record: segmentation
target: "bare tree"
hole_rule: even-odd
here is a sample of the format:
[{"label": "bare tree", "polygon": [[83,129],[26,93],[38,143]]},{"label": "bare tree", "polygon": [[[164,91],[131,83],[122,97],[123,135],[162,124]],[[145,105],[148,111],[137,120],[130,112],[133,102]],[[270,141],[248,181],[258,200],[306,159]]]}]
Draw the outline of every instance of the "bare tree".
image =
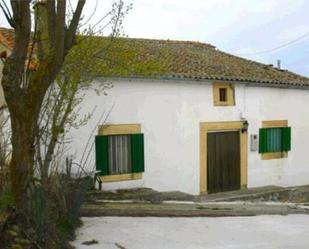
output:
[{"label": "bare tree", "polygon": [[[61,69],[66,56],[70,50],[75,44],[76,32],[80,21],[83,8],[85,4],[86,0],[78,0],[76,7],[73,11],[70,20],[65,19],[68,9],[66,0],[45,0],[33,2],[30,0],[10,0],[11,11],[2,0],[1,7],[10,25],[14,28],[15,34],[15,44],[11,54],[6,60],[4,64],[2,82],[5,98],[10,113],[12,136],[12,157],[10,165],[12,190],[16,207],[20,210],[27,212],[30,205],[27,194],[32,182],[35,148],[34,146],[39,116],[44,97],[48,89],[54,81],[57,75]],[[31,9],[33,3],[35,10],[32,20]],[[32,55],[35,49],[35,57]],[[34,66],[35,70],[31,70]]]},{"label": "bare tree", "polygon": [[[70,119],[74,119],[74,108],[80,99],[76,99],[76,94],[84,87],[90,87],[90,82],[98,76],[109,75],[114,72],[123,75],[131,75],[133,70],[147,74],[157,70],[161,72],[161,65],[157,65],[157,62],[149,60],[147,63],[136,60],[139,47],[130,48],[130,53],[124,39],[114,39],[122,33],[121,28],[124,16],[133,5],[124,6],[123,0],[119,0],[113,4],[112,9],[96,23],[82,33],[79,33],[79,28],[86,25],[93,15],[82,24],[81,16],[86,0],[78,0],[75,7],[65,0],[10,0],[10,6],[7,6],[5,0],[0,0],[0,7],[9,23],[14,28],[15,40],[14,47],[11,54],[5,61],[3,70],[2,85],[10,116],[12,152],[10,166],[12,191],[16,207],[22,211],[29,212],[31,203],[30,190],[33,183],[34,165],[39,164],[41,177],[46,178],[57,143],[65,130]],[[96,36],[107,27],[111,27],[111,33],[108,38],[102,39]],[[46,151],[41,153],[42,144],[44,144]],[[94,13],[98,4],[95,4]],[[104,21],[103,25],[99,24]]]}]

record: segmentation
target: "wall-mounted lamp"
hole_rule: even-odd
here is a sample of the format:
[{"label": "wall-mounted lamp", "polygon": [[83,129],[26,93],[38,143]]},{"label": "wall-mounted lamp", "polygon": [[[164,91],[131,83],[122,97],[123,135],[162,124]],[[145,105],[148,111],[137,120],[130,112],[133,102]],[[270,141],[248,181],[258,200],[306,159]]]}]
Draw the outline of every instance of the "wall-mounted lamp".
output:
[{"label": "wall-mounted lamp", "polygon": [[243,123],[243,126],[241,130],[242,133],[247,132],[249,124],[247,120],[246,119]]}]

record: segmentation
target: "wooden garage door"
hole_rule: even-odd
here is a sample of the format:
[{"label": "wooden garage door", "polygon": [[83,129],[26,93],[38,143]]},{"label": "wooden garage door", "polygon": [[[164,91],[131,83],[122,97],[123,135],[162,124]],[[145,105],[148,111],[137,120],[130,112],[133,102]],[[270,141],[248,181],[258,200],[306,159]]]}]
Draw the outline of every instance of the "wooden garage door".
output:
[{"label": "wooden garage door", "polygon": [[223,132],[207,133],[207,177],[208,193],[213,193],[217,192],[233,190],[240,189],[240,136],[239,131],[231,131],[227,132]]}]

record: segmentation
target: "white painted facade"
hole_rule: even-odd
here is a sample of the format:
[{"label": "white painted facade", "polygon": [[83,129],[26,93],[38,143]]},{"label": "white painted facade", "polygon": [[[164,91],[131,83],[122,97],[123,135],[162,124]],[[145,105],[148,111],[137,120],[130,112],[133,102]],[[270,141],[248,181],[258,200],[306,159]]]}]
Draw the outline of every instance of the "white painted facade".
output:
[{"label": "white painted facade", "polygon": [[[200,122],[240,121],[243,117],[249,122],[248,137],[248,187],[253,187],[267,185],[279,185],[283,186],[309,184],[309,108],[305,105],[309,98],[309,90],[272,88],[268,87],[254,87],[250,85],[235,83],[235,106],[217,107],[213,106],[213,99],[212,82],[190,82],[171,80],[160,81],[142,80],[113,80],[114,87],[108,91],[108,96],[97,96],[94,91],[87,91],[82,106],[81,113],[89,112],[96,106],[95,115],[87,125],[71,132],[70,137],[74,138],[71,152],[75,154],[78,160],[92,131],[98,124],[99,117],[105,112],[111,111],[106,120],[105,124],[141,124],[144,135],[145,163],[145,171],[141,180],[136,180],[108,183],[103,183],[103,189],[111,189],[141,187],[148,187],[163,191],[178,190],[198,195],[200,191],[200,130],[199,126]],[[287,158],[268,160],[261,160],[261,156],[258,151],[250,152],[250,134],[258,134],[263,122],[268,120],[287,120],[292,128],[292,148]],[[95,167],[95,155],[94,148],[91,154],[93,167]]]}]

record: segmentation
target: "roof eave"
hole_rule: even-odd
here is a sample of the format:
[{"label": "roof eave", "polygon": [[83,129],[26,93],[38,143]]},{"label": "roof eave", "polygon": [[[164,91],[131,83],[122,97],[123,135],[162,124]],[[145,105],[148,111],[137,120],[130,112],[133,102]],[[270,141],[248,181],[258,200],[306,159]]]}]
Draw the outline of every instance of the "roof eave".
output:
[{"label": "roof eave", "polygon": [[244,79],[231,78],[217,77],[198,77],[188,76],[168,75],[164,76],[127,76],[119,77],[121,76],[107,77],[99,77],[102,78],[112,80],[138,80],[161,81],[184,81],[189,82],[187,81],[198,82],[209,82],[209,81],[213,82],[236,83],[244,84],[249,86],[258,87],[284,88],[285,89],[298,89],[309,90],[309,85],[296,82],[281,82],[263,81],[259,81]]}]

